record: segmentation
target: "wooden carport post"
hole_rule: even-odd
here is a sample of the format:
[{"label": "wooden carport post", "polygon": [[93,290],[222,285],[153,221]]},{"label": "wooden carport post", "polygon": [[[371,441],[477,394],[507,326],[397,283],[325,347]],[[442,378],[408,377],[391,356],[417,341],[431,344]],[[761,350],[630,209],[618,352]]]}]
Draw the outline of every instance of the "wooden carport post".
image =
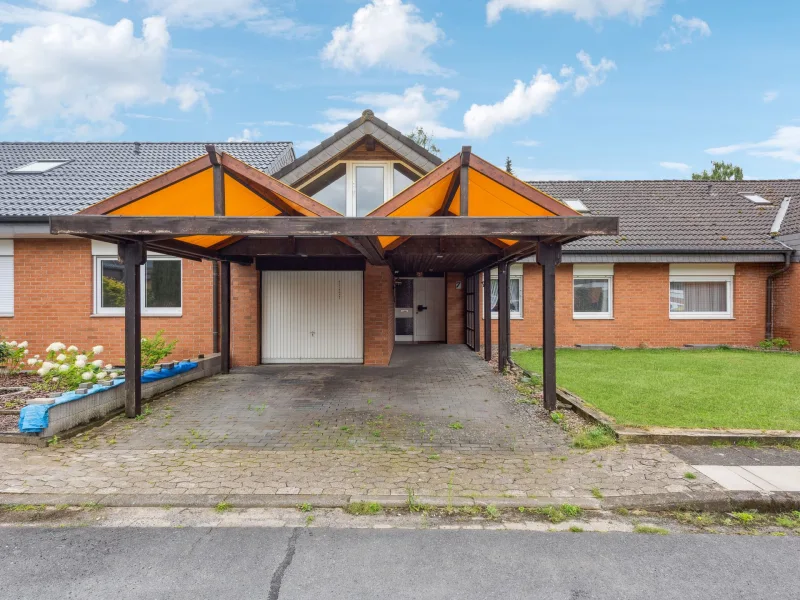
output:
[{"label": "wooden carport post", "polygon": [[543,350],[543,390],[544,406],[546,410],[551,411],[555,410],[557,405],[556,384],[556,312],[555,308],[556,288],[556,267],[561,261],[561,253],[562,247],[560,243],[540,243],[537,249],[536,258],[538,264],[542,266],[543,330],[542,346]]},{"label": "wooden carport post", "polygon": [[491,360],[492,356],[491,315],[491,270],[486,268],[483,272],[483,305],[484,327],[484,357],[487,362]]},{"label": "wooden carport post", "polygon": [[231,364],[230,327],[231,306],[230,261],[222,261],[220,265],[221,301],[221,373],[225,374],[229,373]]},{"label": "wooden carport post", "polygon": [[129,242],[118,245],[118,255],[124,266],[125,306],[125,409],[126,417],[133,418],[141,414],[141,283],[141,266],[146,262],[146,250],[143,242]]},{"label": "wooden carport post", "polygon": [[509,292],[509,285],[508,262],[501,262],[498,266],[498,370],[502,372],[508,367],[510,343],[510,315]]}]

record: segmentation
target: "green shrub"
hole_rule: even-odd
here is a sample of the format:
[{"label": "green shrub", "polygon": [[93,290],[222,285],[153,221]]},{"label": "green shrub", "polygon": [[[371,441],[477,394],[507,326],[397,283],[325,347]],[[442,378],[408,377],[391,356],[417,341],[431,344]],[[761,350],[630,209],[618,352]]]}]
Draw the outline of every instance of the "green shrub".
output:
[{"label": "green shrub", "polygon": [[789,341],[784,338],[774,338],[773,337],[772,342],[775,348],[782,350],[788,347],[789,345]]},{"label": "green shrub", "polygon": [[143,337],[141,341],[141,356],[142,368],[148,369],[153,367],[173,352],[178,340],[166,341],[163,336],[164,330],[159,330],[152,339]]},{"label": "green shrub", "polygon": [[760,348],[764,350],[768,350],[773,348],[774,344],[773,340],[769,339],[765,339],[758,343]]},{"label": "green shrub", "polygon": [[573,445],[578,448],[587,449],[595,449],[617,444],[617,439],[613,430],[606,426],[602,425],[596,425],[585,430],[573,438]]}]

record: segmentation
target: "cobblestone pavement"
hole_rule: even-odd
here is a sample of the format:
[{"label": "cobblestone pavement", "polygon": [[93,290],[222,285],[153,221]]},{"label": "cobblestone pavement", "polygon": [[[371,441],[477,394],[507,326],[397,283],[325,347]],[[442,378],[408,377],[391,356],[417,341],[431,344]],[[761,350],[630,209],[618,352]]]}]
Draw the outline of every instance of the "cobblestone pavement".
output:
[{"label": "cobblestone pavement", "polygon": [[233,373],[188,384],[155,400],[140,420],[116,419],[86,434],[48,448],[0,444],[0,493],[167,494],[336,494],[404,495],[412,488],[417,495],[491,497],[590,498],[595,487],[605,496],[720,490],[719,486],[698,472],[692,481],[683,476],[693,468],[661,446],[633,445],[586,451],[571,448],[568,436],[537,407],[519,403],[513,382],[500,376],[464,346],[397,346],[390,367],[336,366],[268,366],[240,369]]}]

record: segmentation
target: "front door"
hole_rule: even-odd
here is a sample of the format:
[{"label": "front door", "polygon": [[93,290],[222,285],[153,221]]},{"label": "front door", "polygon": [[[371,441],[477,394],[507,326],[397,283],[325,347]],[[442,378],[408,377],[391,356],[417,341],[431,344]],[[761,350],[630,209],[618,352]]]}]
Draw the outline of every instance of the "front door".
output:
[{"label": "front door", "polygon": [[441,277],[431,277],[425,278],[417,277],[400,279],[396,288],[395,313],[396,321],[396,341],[423,342],[446,342],[445,278]]}]

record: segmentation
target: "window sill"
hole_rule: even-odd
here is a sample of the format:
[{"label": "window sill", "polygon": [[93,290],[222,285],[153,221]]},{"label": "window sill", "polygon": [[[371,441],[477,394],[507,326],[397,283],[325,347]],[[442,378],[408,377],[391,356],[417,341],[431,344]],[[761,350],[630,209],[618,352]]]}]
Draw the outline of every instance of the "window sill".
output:
[{"label": "window sill", "polygon": [[[524,320],[524,317],[521,315],[511,315],[510,318],[512,320]],[[493,314],[491,318],[493,321],[498,320],[498,318],[497,314]],[[483,316],[482,319],[483,321]]]},{"label": "window sill", "polygon": [[670,314],[670,320],[735,320],[734,316],[727,314],[717,315],[711,314]]},{"label": "window sill", "polygon": [[13,318],[15,314],[11,313],[0,313],[0,318]]},{"label": "window sill", "polygon": [[[152,313],[144,314],[144,312],[141,316],[143,319],[148,318],[182,318],[182,313],[178,314],[174,313],[154,314]],[[95,313],[90,315],[90,318],[124,318],[124,313],[118,314],[101,314]]]},{"label": "window sill", "polygon": [[573,313],[573,320],[614,320],[613,315],[586,313],[581,314],[579,313]]}]

